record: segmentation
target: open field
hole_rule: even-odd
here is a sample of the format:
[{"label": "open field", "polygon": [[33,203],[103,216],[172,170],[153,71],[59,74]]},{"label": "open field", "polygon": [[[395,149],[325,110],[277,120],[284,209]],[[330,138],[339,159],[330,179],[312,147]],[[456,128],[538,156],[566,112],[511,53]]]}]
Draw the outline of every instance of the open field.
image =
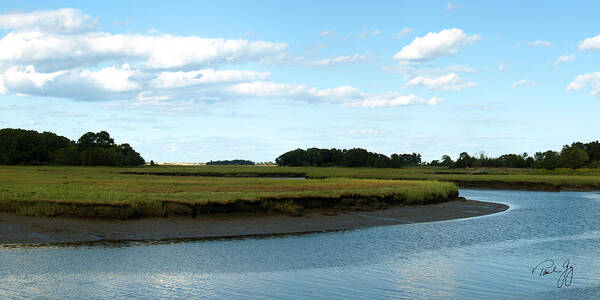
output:
[{"label": "open field", "polygon": [[270,167],[248,166],[207,166],[197,167],[159,166],[154,167],[126,168],[122,172],[129,172],[147,174],[202,176],[239,176],[254,177],[258,176],[275,177],[340,178],[386,179],[403,180],[435,180],[452,182],[461,187],[513,189],[554,190],[565,189],[600,189],[600,169],[563,169],[547,170],[486,168],[465,170],[464,169],[428,168],[424,167],[396,169],[380,168],[309,167]]},{"label": "open field", "polygon": [[[1,166],[0,171],[0,210],[30,216],[70,216],[115,218],[124,219],[141,217],[190,216],[219,213],[243,213],[268,212],[300,215],[306,209],[325,209],[342,210],[373,209],[402,204],[428,204],[454,199],[458,196],[458,189],[454,184],[431,181],[408,181],[342,178],[328,178],[307,180],[287,179],[213,177],[205,176],[164,176],[123,174],[123,172],[165,170],[178,172],[179,168],[171,167],[149,168],[73,167],[41,166]],[[286,168],[250,167],[253,171],[277,175]],[[225,167],[192,167],[191,171],[201,169],[220,170],[223,174],[235,169]]]}]

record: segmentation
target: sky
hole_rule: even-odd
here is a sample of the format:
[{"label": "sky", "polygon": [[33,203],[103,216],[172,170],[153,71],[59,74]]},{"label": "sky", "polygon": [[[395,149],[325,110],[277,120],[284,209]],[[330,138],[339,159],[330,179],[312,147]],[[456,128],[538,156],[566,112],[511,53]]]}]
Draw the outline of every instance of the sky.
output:
[{"label": "sky", "polygon": [[284,152],[298,148],[363,148],[385,154],[419,152],[427,162],[447,154],[455,159],[462,151],[477,155],[482,152],[489,156],[560,149],[566,143],[597,140],[600,123],[600,2],[590,1],[573,5],[563,1],[314,1],[142,1],[67,1],[1,1],[0,5],[0,128],[19,128],[53,132],[75,140],[85,132],[107,130],[117,143],[129,143],[149,162],[200,162],[229,159],[271,161]]}]

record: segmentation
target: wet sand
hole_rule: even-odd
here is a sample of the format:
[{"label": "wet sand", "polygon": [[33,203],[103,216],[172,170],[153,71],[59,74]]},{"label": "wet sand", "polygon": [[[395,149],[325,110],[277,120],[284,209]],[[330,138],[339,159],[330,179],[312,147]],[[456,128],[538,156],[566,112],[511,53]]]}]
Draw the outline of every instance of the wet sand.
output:
[{"label": "wet sand", "polygon": [[312,212],[300,217],[276,215],[213,215],[196,217],[152,218],[122,221],[118,220],[36,217],[29,217],[0,212],[0,245],[19,244],[45,244],[80,243],[112,241],[158,240],[181,239],[203,239],[304,233],[362,228],[372,226],[393,225],[457,219],[491,214],[507,210],[508,206],[502,204],[467,200],[456,200],[443,203],[419,206],[403,206],[371,211],[360,211],[340,213],[334,215],[320,212]]}]

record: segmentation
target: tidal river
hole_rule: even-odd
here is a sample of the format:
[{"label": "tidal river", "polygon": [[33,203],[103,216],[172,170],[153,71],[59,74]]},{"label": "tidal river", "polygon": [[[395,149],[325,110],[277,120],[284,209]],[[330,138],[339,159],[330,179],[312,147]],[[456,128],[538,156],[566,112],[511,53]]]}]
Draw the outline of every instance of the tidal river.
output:
[{"label": "tidal river", "polygon": [[439,222],[377,227],[347,231],[295,236],[157,244],[137,244],[98,246],[23,248],[0,248],[0,298],[162,298],[167,297],[190,298],[326,298],[528,298],[600,298],[600,194],[596,192],[555,192],[460,190],[461,195],[469,199],[503,203],[511,206],[508,211],[488,216]]}]

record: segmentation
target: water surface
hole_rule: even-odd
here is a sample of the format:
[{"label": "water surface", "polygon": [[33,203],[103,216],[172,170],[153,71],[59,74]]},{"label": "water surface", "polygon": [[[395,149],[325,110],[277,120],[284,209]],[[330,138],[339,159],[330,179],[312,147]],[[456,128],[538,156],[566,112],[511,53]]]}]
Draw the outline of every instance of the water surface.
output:
[{"label": "water surface", "polygon": [[[509,210],[494,215],[450,221],[378,227],[357,230],[296,236],[208,241],[152,245],[59,247],[0,249],[0,298],[110,298],[114,297],[155,298],[165,297],[278,298],[474,298],[513,298],[517,297],[597,298],[600,294],[600,194],[593,192],[555,192],[460,190],[461,195],[471,199],[503,203],[511,206]],[[532,273],[533,267],[547,259],[555,260],[559,272],[540,277],[538,272]],[[573,274],[570,286],[557,287],[565,259],[569,259]]]}]

